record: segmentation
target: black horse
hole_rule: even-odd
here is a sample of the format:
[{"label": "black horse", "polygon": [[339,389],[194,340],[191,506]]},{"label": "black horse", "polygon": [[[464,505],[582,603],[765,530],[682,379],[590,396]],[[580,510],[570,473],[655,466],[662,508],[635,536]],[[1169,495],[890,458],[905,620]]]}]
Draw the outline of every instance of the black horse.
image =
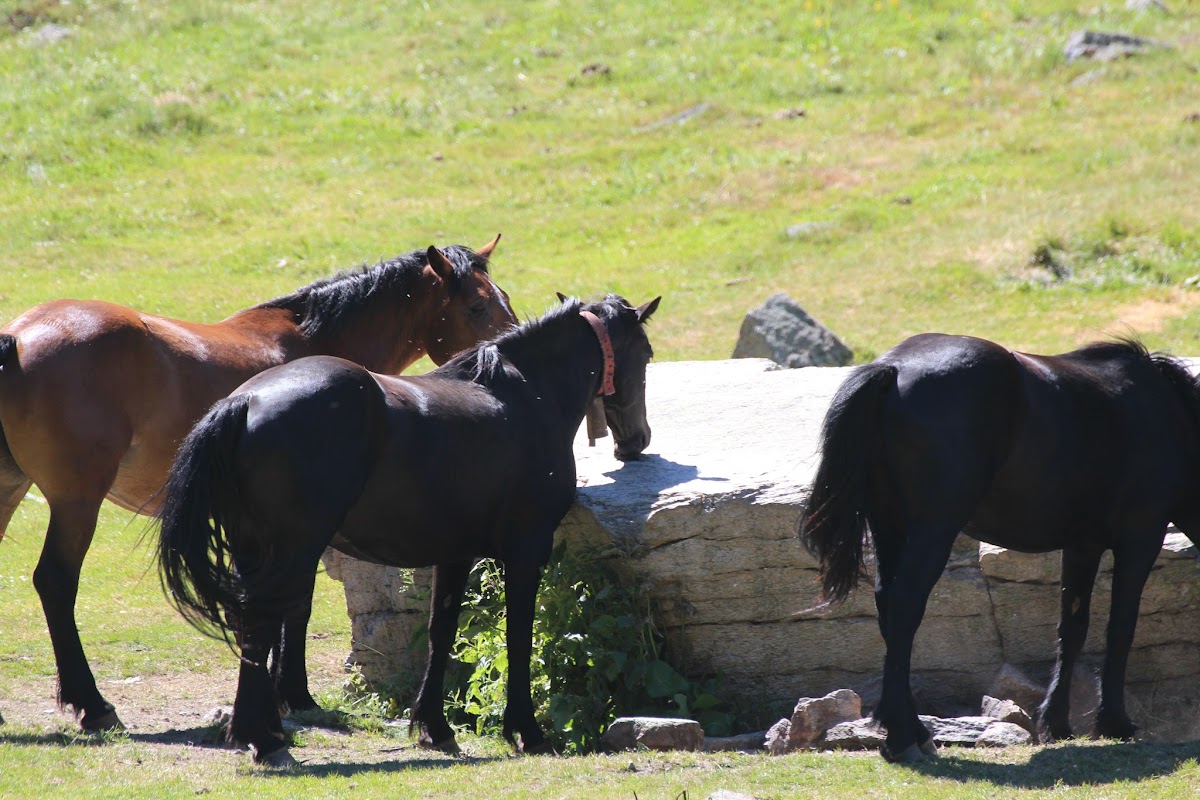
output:
[{"label": "black horse", "polygon": [[278,711],[280,697],[264,662],[285,627],[283,671],[302,676],[287,648],[292,634],[307,625],[318,559],[327,546],[378,564],[434,567],[427,669],[411,715],[425,745],[455,750],[454,735],[443,714],[443,678],[470,566],[477,557],[492,557],[505,563],[509,670],[504,735],[528,753],[546,748],[546,739],[535,720],[529,685],[533,612],[541,571],[551,552],[553,534],[577,490],[572,440],[589,406],[599,395],[619,459],[637,458],[651,440],[645,404],[645,368],[653,353],[642,326],[657,308],[659,297],[636,309],[612,295],[588,306],[571,299],[539,319],[457,357],[427,376],[383,377],[337,357],[310,357],[265,371],[213,406],[182,444],[168,480],[161,514],[160,573],[170,600],[199,629],[226,638],[234,631],[242,653],[238,690],[227,736],[250,746],[259,762],[290,764]]},{"label": "black horse", "polygon": [[1124,681],[1142,589],[1163,542],[1168,523],[1173,522],[1195,541],[1200,523],[1200,388],[1184,365],[1128,341],[1098,343],[1058,356],[1025,355],[976,338],[928,334],[908,339],[872,363],[856,369],[838,391],[823,423],[820,466],[798,527],[803,543],[820,560],[824,598],[842,601],[864,573],[864,534],[872,535],[876,562],[875,599],[886,648],[882,695],[874,716],[888,729],[883,755],[891,760],[912,760],[935,751],[928,731],[917,718],[909,683],[912,644],[931,590],[945,566],[957,533],[1022,552],[1062,551],[1061,611],[1056,664],[1049,690],[1038,712],[1041,739],[1069,738],[1069,685],[1072,669],[1086,639],[1091,592],[1102,553],[1114,551],[1112,602],[1095,735],[1129,740],[1137,730],[1125,710]]}]

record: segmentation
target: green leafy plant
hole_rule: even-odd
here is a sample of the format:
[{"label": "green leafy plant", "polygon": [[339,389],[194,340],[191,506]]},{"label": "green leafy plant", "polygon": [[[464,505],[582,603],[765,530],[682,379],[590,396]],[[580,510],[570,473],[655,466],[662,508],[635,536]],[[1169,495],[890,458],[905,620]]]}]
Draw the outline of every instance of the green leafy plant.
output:
[{"label": "green leafy plant", "polygon": [[[559,544],[545,572],[535,614],[532,675],[534,700],[540,722],[551,734],[555,747],[566,754],[594,751],[605,728],[618,716],[648,714],[696,719],[712,736],[729,733],[735,717],[729,706],[717,697],[715,680],[691,681],[665,660],[663,636],[652,623],[649,601],[637,588],[623,585],[604,561],[578,556]],[[479,735],[500,733],[506,700],[507,654],[505,636],[503,576],[499,565],[483,560],[473,570],[448,679],[451,722],[472,726]]]}]

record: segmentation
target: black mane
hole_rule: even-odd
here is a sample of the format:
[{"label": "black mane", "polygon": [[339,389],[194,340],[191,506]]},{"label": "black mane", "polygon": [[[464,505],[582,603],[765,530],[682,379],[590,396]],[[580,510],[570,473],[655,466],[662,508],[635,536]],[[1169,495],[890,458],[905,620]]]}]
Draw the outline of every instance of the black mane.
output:
[{"label": "black mane", "polygon": [[[460,377],[467,374],[476,383],[486,384],[503,374],[509,368],[505,354],[523,346],[526,340],[542,331],[561,325],[578,314],[585,304],[577,298],[570,298],[551,309],[538,319],[530,320],[473,349],[459,354],[442,366],[436,372]],[[629,305],[620,297],[610,293],[601,302],[590,304],[591,309],[602,319],[610,318]]]},{"label": "black mane", "polygon": [[[371,265],[363,265],[314,282],[289,294],[260,304],[255,308],[284,308],[299,316],[301,331],[308,337],[330,333],[338,329],[365,304],[382,294],[398,294],[414,288],[428,260],[425,250],[417,250]],[[487,272],[488,261],[469,247],[453,245],[441,249],[454,268],[455,284],[450,287],[452,292],[458,290],[458,282],[469,277],[475,268]]]}]

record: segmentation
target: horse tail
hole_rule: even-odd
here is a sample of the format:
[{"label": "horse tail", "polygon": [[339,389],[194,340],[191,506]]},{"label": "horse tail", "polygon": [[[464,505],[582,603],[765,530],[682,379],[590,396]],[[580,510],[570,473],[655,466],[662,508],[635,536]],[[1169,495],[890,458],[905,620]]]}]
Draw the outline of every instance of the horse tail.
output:
[{"label": "horse tail", "polygon": [[896,384],[896,366],[875,362],[856,369],[839,388],[824,419],[820,440],[821,458],[811,490],[804,503],[798,524],[798,533],[804,546],[819,561],[823,601],[841,603],[862,577],[864,558],[864,538],[868,530],[869,464],[878,439],[881,405],[887,391]]},{"label": "horse tail", "polygon": [[232,562],[231,553],[238,540],[239,502],[233,468],[234,452],[246,424],[249,395],[238,395],[218,401],[192,430],[179,449],[163,491],[163,503],[158,516],[161,523],[158,551],[160,580],[170,601],[194,627],[206,634],[229,641],[245,588]]}]

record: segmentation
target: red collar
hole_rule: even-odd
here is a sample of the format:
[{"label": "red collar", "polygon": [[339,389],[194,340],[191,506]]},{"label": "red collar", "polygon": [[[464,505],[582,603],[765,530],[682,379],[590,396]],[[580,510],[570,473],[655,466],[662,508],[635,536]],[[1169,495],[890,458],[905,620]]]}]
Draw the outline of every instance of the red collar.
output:
[{"label": "red collar", "polygon": [[592,327],[599,341],[603,353],[604,361],[603,384],[598,394],[607,396],[615,393],[614,375],[615,371],[615,358],[613,348],[609,334],[602,322],[594,313],[581,309],[580,314]]}]

